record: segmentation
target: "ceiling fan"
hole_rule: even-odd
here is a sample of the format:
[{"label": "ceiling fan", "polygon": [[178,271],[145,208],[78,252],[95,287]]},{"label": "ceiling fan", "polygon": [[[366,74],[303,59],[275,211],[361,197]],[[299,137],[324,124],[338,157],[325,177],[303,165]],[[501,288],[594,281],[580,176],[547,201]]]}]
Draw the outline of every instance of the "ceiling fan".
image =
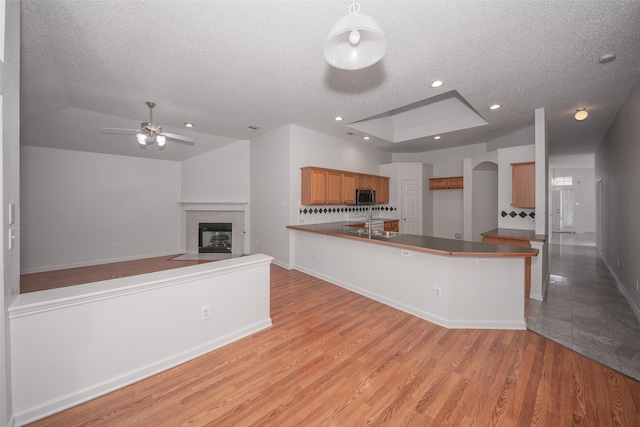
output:
[{"label": "ceiling fan", "polygon": [[153,108],[157,105],[153,102],[147,100],[146,104],[149,108],[149,122],[142,122],[139,129],[107,128],[101,128],[102,131],[106,133],[135,133],[138,143],[142,146],[157,144],[159,147],[163,147],[168,139],[176,140],[178,142],[194,145],[193,139],[188,137],[175,134],[163,131],[160,125],[153,123],[153,116],[152,118]]}]

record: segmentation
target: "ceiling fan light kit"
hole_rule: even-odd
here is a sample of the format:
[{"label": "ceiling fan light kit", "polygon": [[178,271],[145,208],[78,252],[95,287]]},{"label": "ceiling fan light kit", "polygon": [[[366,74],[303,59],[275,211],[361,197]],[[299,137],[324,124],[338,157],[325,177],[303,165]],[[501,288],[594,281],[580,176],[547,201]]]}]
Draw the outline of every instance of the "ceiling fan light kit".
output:
[{"label": "ceiling fan light kit", "polygon": [[153,108],[157,105],[153,102],[147,100],[146,104],[149,108],[149,121],[140,123],[140,129],[105,128],[102,128],[103,131],[107,131],[107,133],[127,133],[132,132],[136,134],[136,138],[140,146],[144,146],[156,144],[160,147],[164,147],[168,138],[193,145],[193,139],[191,138],[163,131],[160,125],[153,123]]},{"label": "ceiling fan light kit", "polygon": [[337,21],[331,29],[325,43],[324,53],[326,61],[333,67],[345,70],[359,70],[370,66],[381,60],[386,50],[386,39],[378,23],[370,16],[358,13],[360,8],[359,4],[354,0],[349,9],[349,14]]}]

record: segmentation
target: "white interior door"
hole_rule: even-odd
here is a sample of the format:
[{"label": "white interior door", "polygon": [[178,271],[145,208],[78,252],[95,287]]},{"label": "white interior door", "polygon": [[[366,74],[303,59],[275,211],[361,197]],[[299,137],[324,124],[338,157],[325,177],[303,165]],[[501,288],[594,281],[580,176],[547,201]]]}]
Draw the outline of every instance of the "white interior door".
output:
[{"label": "white interior door", "polygon": [[562,188],[562,229],[574,227],[574,197],[572,188]]},{"label": "white interior door", "polygon": [[552,231],[562,231],[562,189],[552,189]]},{"label": "white interior door", "polygon": [[602,253],[602,242],[604,229],[603,228],[603,195],[602,178],[598,178],[596,182],[596,248],[598,252]]},{"label": "white interior door", "polygon": [[419,187],[420,181],[418,180],[401,180],[402,194],[402,211],[401,232],[407,234],[412,234],[421,235],[422,233],[420,219]]}]

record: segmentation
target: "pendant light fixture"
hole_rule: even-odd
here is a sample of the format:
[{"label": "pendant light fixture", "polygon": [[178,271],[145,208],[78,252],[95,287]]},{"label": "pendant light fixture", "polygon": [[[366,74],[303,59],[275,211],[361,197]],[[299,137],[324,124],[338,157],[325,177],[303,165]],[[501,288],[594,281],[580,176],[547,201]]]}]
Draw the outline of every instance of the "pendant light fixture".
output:
[{"label": "pendant light fixture", "polygon": [[372,17],[359,13],[360,5],[354,0],[349,9],[349,14],[337,21],[331,29],[325,43],[324,51],[327,62],[334,67],[345,70],[359,70],[370,66],[382,59],[386,49],[386,39],[380,27]]}]

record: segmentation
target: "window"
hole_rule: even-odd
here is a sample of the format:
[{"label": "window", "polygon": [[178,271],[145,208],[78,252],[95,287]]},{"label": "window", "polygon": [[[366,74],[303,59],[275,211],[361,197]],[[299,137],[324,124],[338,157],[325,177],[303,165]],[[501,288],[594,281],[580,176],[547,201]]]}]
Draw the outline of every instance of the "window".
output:
[{"label": "window", "polygon": [[569,186],[573,185],[572,182],[572,176],[568,176],[566,177],[556,177],[552,178],[551,183],[552,186]]}]

